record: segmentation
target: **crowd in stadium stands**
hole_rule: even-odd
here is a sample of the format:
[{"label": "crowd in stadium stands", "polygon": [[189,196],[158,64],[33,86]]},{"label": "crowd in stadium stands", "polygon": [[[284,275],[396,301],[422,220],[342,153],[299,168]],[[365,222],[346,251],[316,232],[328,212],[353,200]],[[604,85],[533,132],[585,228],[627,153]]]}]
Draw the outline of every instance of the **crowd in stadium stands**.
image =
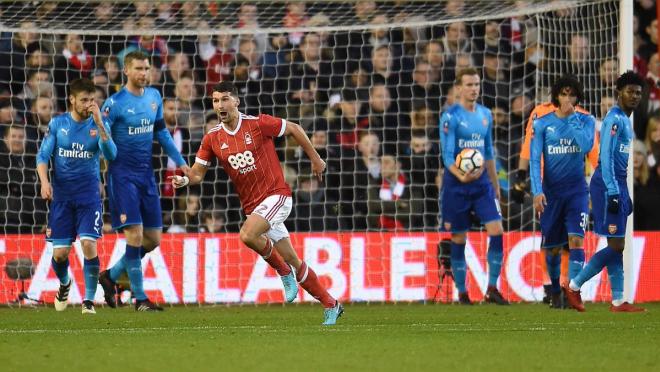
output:
[{"label": "crowd in stadium stands", "polygon": [[[311,177],[307,159],[290,139],[277,143],[286,179],[294,191],[295,207],[288,221],[290,231],[349,230],[438,230],[440,174],[438,119],[442,111],[457,100],[453,83],[456,69],[469,66],[482,68],[482,103],[493,111],[495,143],[506,229],[532,229],[532,207],[528,197],[524,206],[507,200],[509,177],[516,170],[525,122],[535,102],[547,101],[547,92],[538,90],[566,71],[577,75],[586,87],[585,107],[600,120],[615,102],[613,84],[619,70],[614,46],[607,50],[593,41],[589,33],[568,34],[564,40],[538,40],[535,21],[524,16],[474,23],[456,22],[424,28],[388,28],[388,24],[408,17],[403,13],[391,18],[377,11],[373,0],[341,5],[355,18],[353,23],[376,26],[367,31],[347,31],[271,34],[227,35],[223,29],[259,27],[259,4],[236,5],[234,19],[224,25],[206,16],[213,12],[203,2],[136,2],[129,8],[108,2],[89,5],[97,21],[89,27],[101,29],[112,15],[123,10],[124,30],[135,30],[132,37],[36,34],[28,30],[47,26],[38,22],[64,4],[35,3],[34,15],[17,25],[26,31],[0,34],[0,180],[0,218],[3,232],[41,232],[45,223],[47,205],[39,197],[35,165],[35,153],[52,117],[66,110],[67,83],[80,76],[92,79],[98,87],[96,97],[99,105],[123,86],[122,57],[132,50],[144,50],[152,57],[151,84],[162,92],[165,121],[179,147],[191,165],[204,133],[218,122],[207,95],[216,82],[232,80],[240,90],[242,112],[249,114],[267,113],[300,123],[329,167],[323,183]],[[634,177],[635,229],[660,229],[660,173],[660,64],[655,1],[639,0],[635,4],[635,70],[649,80],[642,106],[635,114]],[[239,231],[239,202],[222,170],[211,168],[203,185],[178,195],[165,180],[177,167],[159,149],[154,155],[154,168],[159,170],[166,232],[210,232]],[[309,12],[301,2],[280,5],[282,27],[325,26],[330,22],[326,14]],[[173,27],[190,29],[217,29],[215,36],[141,35],[141,30],[166,30]],[[577,15],[568,11],[547,15],[567,24]],[[460,13],[461,1],[447,1],[447,14]]]}]

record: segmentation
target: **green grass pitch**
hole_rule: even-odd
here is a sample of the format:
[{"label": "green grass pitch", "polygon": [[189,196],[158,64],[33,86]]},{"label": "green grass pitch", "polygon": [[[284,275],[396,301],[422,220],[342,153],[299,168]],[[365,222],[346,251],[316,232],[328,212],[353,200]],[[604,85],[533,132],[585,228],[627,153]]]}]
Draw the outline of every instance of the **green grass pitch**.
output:
[{"label": "green grass pitch", "polygon": [[568,310],[551,310],[541,304],[518,304],[507,307],[477,305],[469,308],[456,305],[414,304],[349,304],[337,327],[322,327],[322,307],[308,304],[301,305],[172,307],[161,313],[136,313],[130,308],[117,309],[99,308],[95,316],[82,316],[78,305],[58,314],[53,308],[0,308],[0,371],[206,371],[399,371],[440,370],[514,371],[541,370],[606,371],[660,371],[660,304],[645,304],[649,311],[641,314],[612,314],[606,304],[587,304],[586,314]]}]

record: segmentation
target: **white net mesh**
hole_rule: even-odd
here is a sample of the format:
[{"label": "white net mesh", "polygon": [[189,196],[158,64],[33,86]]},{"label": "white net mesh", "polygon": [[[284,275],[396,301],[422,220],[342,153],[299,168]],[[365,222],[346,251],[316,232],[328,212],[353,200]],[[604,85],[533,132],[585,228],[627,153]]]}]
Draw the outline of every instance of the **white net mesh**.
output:
[{"label": "white net mesh", "polygon": [[[508,182],[517,165],[527,115],[535,103],[546,101],[551,80],[567,71],[579,75],[587,90],[585,106],[599,118],[604,114],[599,105],[611,96],[612,78],[618,72],[616,54],[618,1],[520,1],[272,2],[68,2],[0,2],[0,119],[4,137],[0,191],[0,226],[6,234],[20,234],[3,259],[26,256],[36,262],[43,256],[47,206],[38,195],[39,187],[34,169],[36,150],[51,117],[65,110],[66,84],[79,76],[92,78],[98,87],[99,103],[122,87],[122,58],[127,52],[140,49],[152,56],[152,83],[164,96],[165,119],[186,160],[192,161],[207,127],[218,123],[208,98],[211,86],[222,80],[233,81],[240,89],[242,113],[269,113],[301,124],[328,165],[326,181],[320,185],[309,179],[309,165],[303,153],[289,140],[276,143],[286,177],[294,192],[294,208],[287,224],[290,231],[336,233],[340,242],[343,233],[378,232],[369,236],[370,261],[390,254],[390,248],[378,250],[392,230],[438,232],[438,180],[440,166],[437,122],[442,109],[455,101],[453,82],[457,67],[476,66],[483,69],[482,102],[495,112],[495,135],[506,230],[535,230],[530,200],[521,205],[507,200]],[[211,170],[201,186],[176,195],[162,180],[174,173],[174,164],[155,146],[153,162],[161,188],[166,233],[237,233],[242,219],[239,202],[223,170]],[[381,198],[380,155],[394,155],[400,163],[406,190],[406,204]],[[223,297],[202,297],[185,282],[196,272],[186,271],[172,275],[174,298],[161,293],[166,301],[215,302]],[[169,234],[161,247],[165,265],[189,265],[187,245]],[[426,257],[425,290],[418,299],[431,298],[437,282],[437,262]],[[244,287],[254,264],[220,271],[224,279],[235,275]],[[521,269],[534,287],[540,285],[539,262],[536,258]],[[389,263],[365,274],[369,281],[389,283]],[[115,258],[113,232],[106,236],[107,250],[101,249],[102,263]],[[4,278],[0,287],[0,303],[19,285]],[[212,255],[213,242],[206,241],[193,251]],[[242,301],[277,299],[269,294],[253,299],[243,293]],[[146,274],[161,278],[156,261]],[[352,298],[353,282],[339,295]],[[397,300],[389,291],[376,299]],[[531,291],[528,298],[538,299],[538,291]],[[484,250],[474,249],[483,262]],[[336,292],[337,279],[330,275]],[[476,287],[483,278],[474,277]]]}]

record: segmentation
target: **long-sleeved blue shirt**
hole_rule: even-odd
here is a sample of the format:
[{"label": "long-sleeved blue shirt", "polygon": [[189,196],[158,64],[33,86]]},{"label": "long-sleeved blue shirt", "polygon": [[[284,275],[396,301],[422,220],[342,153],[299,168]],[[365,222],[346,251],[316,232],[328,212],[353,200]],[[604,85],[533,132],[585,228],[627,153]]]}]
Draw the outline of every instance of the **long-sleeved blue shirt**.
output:
[{"label": "long-sleeved blue shirt", "polygon": [[[585,177],[585,156],[593,147],[595,127],[595,118],[590,115],[577,112],[566,118],[560,118],[553,112],[535,119],[533,126],[533,135],[531,145],[531,182],[532,192],[534,196],[544,192],[555,195],[562,195],[574,192],[578,189],[587,192]],[[541,171],[541,162],[542,158],[544,163],[542,175]]]},{"label": "long-sleeved blue shirt", "polygon": [[[440,136],[442,147],[442,159],[443,163],[447,169],[455,162],[456,158],[460,151],[466,148],[476,149],[481,152],[485,160],[493,160],[494,156],[492,136],[493,125],[492,114],[489,109],[477,103],[475,111],[469,111],[459,104],[455,104],[447,108],[441,117],[440,122]],[[447,171],[444,174],[443,186],[451,186],[464,185],[451,172]],[[485,170],[479,180],[466,185],[480,185],[491,182]]]},{"label": "long-sleeved blue shirt", "polygon": [[162,145],[169,157],[173,159],[177,165],[184,165],[185,161],[176,147],[169,132],[166,128],[163,118],[162,101],[160,94],[156,89],[147,86],[141,96],[133,95],[125,87],[106,100],[102,109],[104,121],[112,130],[114,140],[117,146],[117,158],[110,163],[109,170],[112,174],[116,171],[136,174],[153,173],[152,164],[152,143],[155,138]]},{"label": "long-sleeved blue shirt", "polygon": [[627,174],[628,162],[633,132],[629,117],[625,113],[618,105],[614,105],[608,112],[602,124],[600,132],[600,145],[599,164],[593,177],[602,177],[607,190],[607,195],[616,195],[620,193],[618,181],[625,182]]},{"label": "long-sleeved blue shirt", "polygon": [[[53,118],[49,124],[48,132],[41,144],[37,156],[37,164],[48,164],[52,156],[54,173],[52,183],[54,200],[93,200],[100,197],[99,190],[100,175],[99,156],[101,151],[106,159],[111,160],[115,158],[117,150],[111,137],[106,141],[102,140],[96,125],[91,117],[81,122],[76,122],[68,112]],[[106,133],[111,133],[106,125]]]}]

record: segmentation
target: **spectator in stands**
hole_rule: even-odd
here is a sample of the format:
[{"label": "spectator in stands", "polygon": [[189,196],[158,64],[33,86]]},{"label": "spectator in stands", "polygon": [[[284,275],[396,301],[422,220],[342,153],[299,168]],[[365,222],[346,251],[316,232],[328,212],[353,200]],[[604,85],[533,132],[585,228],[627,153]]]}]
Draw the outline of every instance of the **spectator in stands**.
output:
[{"label": "spectator in stands", "polygon": [[26,101],[26,106],[29,106],[29,102],[39,96],[46,96],[54,98],[56,97],[55,90],[50,72],[46,70],[31,70],[27,72],[27,78],[22,91],[17,97]]},{"label": "spectator in stands", "polygon": [[635,112],[635,121],[636,125],[634,127],[637,138],[644,138],[646,131],[646,123],[648,122],[648,118],[660,110],[660,57],[658,53],[654,53],[650,58],[647,65],[648,71],[646,76],[647,84],[642,100],[638,108]]},{"label": "spectator in stands", "polygon": [[363,106],[358,125],[363,128],[366,120],[368,130],[378,135],[383,145],[384,151],[390,153],[396,153],[399,133],[409,131],[409,122],[407,122],[407,118],[400,114],[390,95],[390,91],[386,86],[381,83],[376,83],[370,90],[370,96],[368,105]]},{"label": "spectator in stands", "polygon": [[94,99],[96,104],[100,107],[102,107],[104,103],[107,98],[107,94],[105,89],[104,88],[100,86],[96,86],[95,88],[95,92]]},{"label": "spectator in stands", "polygon": [[[525,118],[527,118],[533,107],[533,98],[527,94],[522,86],[513,86],[511,89],[510,96],[511,100],[509,105],[510,109],[510,127],[515,129],[509,134],[511,134],[512,141],[518,142],[523,135],[523,126]],[[519,130],[514,128],[519,128]]]},{"label": "spectator in stands", "polygon": [[427,106],[425,101],[417,100],[413,102],[413,109],[410,114],[411,129],[413,132],[419,130],[424,131],[432,143],[439,143],[438,116],[439,111],[433,111]]},{"label": "spectator in stands", "polygon": [[598,113],[597,118],[602,121],[605,117],[610,108],[617,104],[617,101],[614,95],[609,94],[611,95],[606,95],[602,97],[601,98],[600,105],[600,109]]},{"label": "spectator in stands", "polygon": [[373,185],[369,188],[368,203],[368,225],[370,229],[377,229],[395,231],[424,226],[419,211],[423,210],[423,195],[413,195],[409,182],[406,177],[401,171],[401,165],[398,159],[392,155],[386,154],[380,157],[380,185]]},{"label": "spectator in stands", "polygon": [[404,170],[407,174],[410,181],[410,187],[413,196],[420,198],[423,206],[423,210],[412,210],[412,213],[423,214],[423,226],[409,226],[413,229],[421,228],[432,229],[437,225],[439,188],[435,185],[435,180],[441,172],[440,165],[440,157],[439,144],[431,141],[428,136],[425,129],[413,129],[411,138],[405,149],[405,156],[402,161]]},{"label": "spectator in stands", "polygon": [[201,44],[199,50],[201,59],[205,62],[206,70],[206,91],[209,96],[212,92],[213,85],[225,80],[231,79],[231,66],[234,60],[234,55],[235,51],[232,48],[232,36],[225,32],[229,29],[226,27],[221,27],[215,37],[206,44]]},{"label": "spectator in stands", "polygon": [[448,0],[445,5],[445,12],[448,16],[455,17],[460,17],[464,16],[465,2],[464,0]]},{"label": "spectator in stands", "polygon": [[367,70],[359,65],[354,65],[346,76],[344,85],[346,90],[350,90],[354,91],[356,96],[359,101],[363,102],[368,101],[369,97],[370,80],[370,76]]},{"label": "spectator in stands", "polygon": [[39,193],[39,184],[36,171],[36,154],[26,152],[26,135],[24,126],[11,125],[5,128],[3,140],[0,144],[0,195],[0,215],[3,222],[0,226],[1,233],[36,233],[44,231],[44,225],[46,221],[46,206],[45,201],[38,197]]},{"label": "spectator in stands", "polygon": [[338,228],[337,212],[339,207],[337,201],[327,192],[325,183],[320,181],[315,177],[311,176],[309,169],[303,169],[298,176],[296,188],[294,190],[295,207],[288,221],[292,231],[304,232],[315,231],[336,231]]},{"label": "spectator in stands", "polygon": [[569,43],[566,47],[567,51],[568,59],[560,59],[562,65],[560,70],[555,71],[562,71],[575,76],[579,76],[584,88],[584,108],[591,112],[596,112],[597,108],[598,79],[597,77],[596,56],[593,55],[591,40],[587,35],[578,33],[571,36]]},{"label": "spectator in stands", "polygon": [[660,230],[660,219],[657,218],[657,214],[660,209],[660,185],[658,171],[658,163],[650,169],[647,160],[648,155],[646,146],[641,140],[634,140],[633,172],[634,180],[634,194],[635,198],[634,209],[634,230]]},{"label": "spectator in stands", "polygon": [[456,85],[452,84],[447,91],[444,104],[443,105],[441,111],[445,111],[448,107],[458,102],[459,96],[459,92]]},{"label": "spectator in stands", "polygon": [[204,116],[202,107],[197,98],[197,88],[192,78],[189,74],[185,74],[180,77],[175,86],[174,97],[177,103],[178,121],[179,125],[189,130],[191,138],[194,142],[200,142],[204,132]]},{"label": "spectator in stands", "polygon": [[510,55],[511,51],[511,46],[508,39],[503,37],[500,31],[500,22],[497,20],[488,20],[485,22],[483,39],[477,38],[474,43],[477,44],[478,50],[483,51],[489,50],[497,52],[499,54]]},{"label": "spectator in stands", "polygon": [[[439,82],[440,75],[440,70],[434,70],[430,64],[422,59],[418,59],[415,64],[415,68],[412,75],[412,83],[409,87],[407,84],[398,89],[400,93],[399,98],[399,108],[403,114],[409,114],[413,107],[413,101],[424,101],[426,106],[434,112],[438,112],[440,108],[441,92]],[[404,138],[406,141],[409,137]]]},{"label": "spectator in stands", "polygon": [[100,69],[94,69],[90,75],[90,78],[94,84],[94,85],[108,87],[109,83],[109,81],[107,75],[104,70]]},{"label": "spectator in stands", "polygon": [[15,123],[21,123],[24,121],[19,118],[16,108],[19,104],[10,98],[4,97],[0,97],[0,127],[1,125],[0,131],[2,131],[5,127]]},{"label": "spectator in stands", "polygon": [[658,19],[653,19],[645,28],[645,32],[647,36],[647,42],[640,47],[640,54],[642,58],[648,61],[652,55],[658,51]]},{"label": "spectator in stands", "polygon": [[[140,50],[144,52],[149,56],[154,57],[158,57],[162,61],[170,60],[169,59],[170,50],[167,44],[167,40],[160,36],[156,36],[148,34],[134,37],[129,41],[127,46],[117,54],[117,60],[121,69],[123,69],[123,64],[124,56],[133,51]],[[134,29],[152,31],[155,27],[155,19],[151,16],[143,16],[137,20]],[[124,26],[132,29],[132,26]]]},{"label": "spectator in stands", "polygon": [[227,232],[225,226],[225,219],[223,215],[220,211],[216,210],[206,211],[202,212],[202,223],[199,227],[199,232],[204,233],[222,233]]},{"label": "spectator in stands", "polygon": [[351,50],[349,54],[353,59],[360,60],[369,59],[372,55],[373,50],[381,46],[387,46],[391,48],[392,56],[401,56],[401,43],[392,43],[392,41],[387,26],[390,21],[386,14],[378,13],[374,13],[368,22],[373,28],[370,29],[359,34],[359,39],[356,35],[352,41]]},{"label": "spectator in stands", "polygon": [[26,69],[36,69],[50,71],[53,67],[53,56],[50,50],[43,45],[42,43],[38,42],[32,42],[27,48]]},{"label": "spectator in stands", "polygon": [[368,24],[374,14],[376,10],[376,2],[368,0],[356,1],[353,8],[354,13],[353,16],[354,18],[350,24]]},{"label": "spectator in stands", "polygon": [[476,50],[470,40],[465,23],[461,21],[457,21],[449,24],[446,28],[445,36],[441,39],[443,46],[445,61],[454,62],[457,60],[457,55],[462,54],[468,54],[473,52]]},{"label": "spectator in stands", "polygon": [[360,138],[357,148],[358,150],[357,154],[347,159],[346,163],[342,165],[341,186],[340,192],[341,202],[341,213],[343,217],[342,226],[349,229],[362,230],[367,229],[368,201],[368,190],[370,186],[379,182],[381,166],[379,156],[381,145],[379,138],[376,134],[369,132],[365,132]]},{"label": "spectator in stands", "polygon": [[198,232],[200,223],[199,217],[201,208],[201,199],[199,194],[191,189],[188,194],[177,198],[176,208],[172,214],[172,224],[167,230],[168,233],[183,233]]},{"label": "spectator in stands", "polygon": [[163,70],[163,92],[162,90],[163,97],[174,97],[176,85],[180,78],[185,75],[192,79],[193,74],[190,65],[190,61],[187,55],[181,52],[177,52],[169,55],[167,59],[167,63]]},{"label": "spectator in stands", "polygon": [[321,46],[320,36],[315,33],[307,33],[302,39],[298,49],[294,50],[292,54],[289,82],[289,104],[299,105],[299,113],[289,114],[289,117],[298,118],[304,128],[307,128],[314,117],[321,117],[329,102],[330,89],[339,85],[335,78],[331,78],[333,70],[331,64],[332,56],[325,53]]},{"label": "spectator in stands", "polygon": [[35,23],[31,21],[23,21],[17,26],[24,31],[14,33],[12,40],[11,49],[9,57],[0,58],[0,93],[5,92],[12,96],[18,95],[21,91],[26,77],[24,72],[26,63],[27,50],[32,43],[37,43],[39,35],[28,30],[36,27]]},{"label": "spectator in stands", "polygon": [[472,54],[468,53],[460,53],[456,55],[453,61],[455,71],[458,71],[465,68],[472,67],[476,65],[472,56]]},{"label": "spectator in stands", "polygon": [[484,52],[483,63],[482,94],[482,101],[485,106],[491,109],[498,105],[507,105],[509,101],[509,89],[510,81],[509,77],[506,73],[506,67],[504,63],[504,59],[500,57],[498,50],[489,49]]},{"label": "spectator in stands", "polygon": [[615,94],[615,86],[616,80],[618,76],[618,63],[617,59],[613,58],[608,58],[603,60],[599,67],[599,72],[598,101],[600,101],[602,97],[607,96],[611,96]]},{"label": "spectator in stands", "polygon": [[400,64],[398,60],[393,58],[389,45],[382,45],[372,49],[370,64],[371,78],[372,86],[376,84],[382,84],[388,87],[392,96],[397,97],[397,89],[401,80],[400,72],[401,70]]},{"label": "spectator in stands", "polygon": [[65,35],[64,45],[60,55],[55,60],[54,80],[58,99],[58,105],[61,111],[66,110],[66,98],[67,96],[66,87],[68,83],[76,79],[89,76],[94,67],[94,58],[83,47],[82,37],[75,33]]},{"label": "spectator in stands", "polygon": [[443,47],[441,41],[433,39],[423,44],[420,49],[421,53],[420,58],[425,62],[429,63],[433,72],[438,75],[437,81],[440,83],[442,92],[447,92],[451,86],[455,78],[453,64],[446,64],[445,61]]},{"label": "spectator in stands", "polygon": [[241,97],[239,109],[244,113],[251,114],[258,114],[259,112],[268,113],[271,107],[270,92],[272,92],[272,81],[266,81],[262,79],[263,73],[262,65],[263,61],[263,53],[259,52],[257,45],[254,39],[241,37],[239,41],[238,52],[236,55],[235,64],[233,70],[233,81],[238,90]]},{"label": "spectator in stands", "polygon": [[517,166],[521,143],[521,137],[516,135],[510,126],[509,115],[506,105],[497,105],[491,109],[493,120],[493,142],[495,153],[496,170],[499,181],[500,189],[503,197],[508,194],[509,186],[509,179],[508,174],[512,172]]},{"label": "spectator in stands", "polygon": [[[85,48],[94,56],[101,56],[114,55],[125,47],[126,38],[124,37],[113,35],[100,35],[95,37],[90,37],[86,39]],[[112,22],[112,19],[115,15],[116,9],[115,9],[112,1],[103,1],[96,4],[93,9],[94,15],[94,20],[90,23],[90,28],[101,29],[107,29]]]},{"label": "spectator in stands", "polygon": [[[260,27],[258,20],[258,9],[256,4],[250,3],[241,3],[237,15],[238,21],[237,28],[251,29],[256,30],[250,35],[243,35],[243,37],[250,38],[254,40],[256,46],[256,50],[259,55],[263,55],[267,48],[268,42],[268,35],[262,32],[257,31]],[[233,49],[238,50],[240,38],[236,38],[234,41]]]},{"label": "spectator in stands", "polygon": [[113,56],[105,56],[100,58],[98,63],[98,67],[104,70],[108,79],[108,83],[107,94],[111,95],[119,91],[123,85],[123,81],[122,72],[117,57]]},{"label": "spectator in stands", "polygon": [[[295,2],[293,1],[286,4],[286,13],[282,21],[282,26],[286,28],[297,28],[302,27],[305,25],[309,18],[306,12],[306,4],[303,2]],[[294,46],[299,45],[305,33],[299,32],[293,32],[289,34],[289,43]]]},{"label": "spectator in stands", "polygon": [[329,142],[332,146],[336,144],[340,146],[340,150],[342,154],[347,151],[352,151],[358,143],[360,131],[368,129],[368,121],[362,123],[358,122],[358,115],[361,109],[361,102],[357,97],[354,90],[346,89],[342,91],[340,102],[334,106],[333,112],[334,116],[330,119],[328,133]]},{"label": "spectator in stands", "polygon": [[[169,130],[177,150],[187,159],[190,155],[190,147],[191,145],[190,134],[187,128],[178,125],[178,117],[177,100],[170,98],[165,98],[163,101],[163,119],[168,130]],[[154,155],[154,168],[161,170],[159,177],[161,188],[161,204],[164,211],[172,211],[174,204],[174,190],[169,182],[166,182],[169,176],[182,175],[182,173],[177,171],[176,165],[161,149]]]},{"label": "spectator in stands", "polygon": [[48,97],[42,96],[44,97],[38,97],[31,101],[30,111],[26,119],[26,147],[29,153],[37,153],[39,143],[43,140],[48,129],[48,126],[52,118],[56,113],[54,106],[53,100]]},{"label": "spectator in stands", "polygon": [[173,2],[162,1],[157,3],[155,12],[156,14],[156,26],[162,29],[167,29],[175,26],[176,22],[176,15],[173,9]]},{"label": "spectator in stands", "polygon": [[153,3],[148,1],[134,1],[133,4],[134,12],[133,17],[138,18],[145,16],[149,16],[153,15],[154,7],[153,8]]},{"label": "spectator in stands", "polygon": [[657,112],[655,115],[650,117],[646,129],[646,134],[644,139],[644,143],[648,152],[648,165],[653,169],[657,168],[660,169],[660,112]]},{"label": "spectator in stands", "polygon": [[174,91],[174,98],[176,99],[177,121],[177,125],[190,131],[190,138],[194,141],[201,141],[204,131],[204,114],[202,108],[197,99],[197,88],[191,76],[185,73],[177,82]]}]

